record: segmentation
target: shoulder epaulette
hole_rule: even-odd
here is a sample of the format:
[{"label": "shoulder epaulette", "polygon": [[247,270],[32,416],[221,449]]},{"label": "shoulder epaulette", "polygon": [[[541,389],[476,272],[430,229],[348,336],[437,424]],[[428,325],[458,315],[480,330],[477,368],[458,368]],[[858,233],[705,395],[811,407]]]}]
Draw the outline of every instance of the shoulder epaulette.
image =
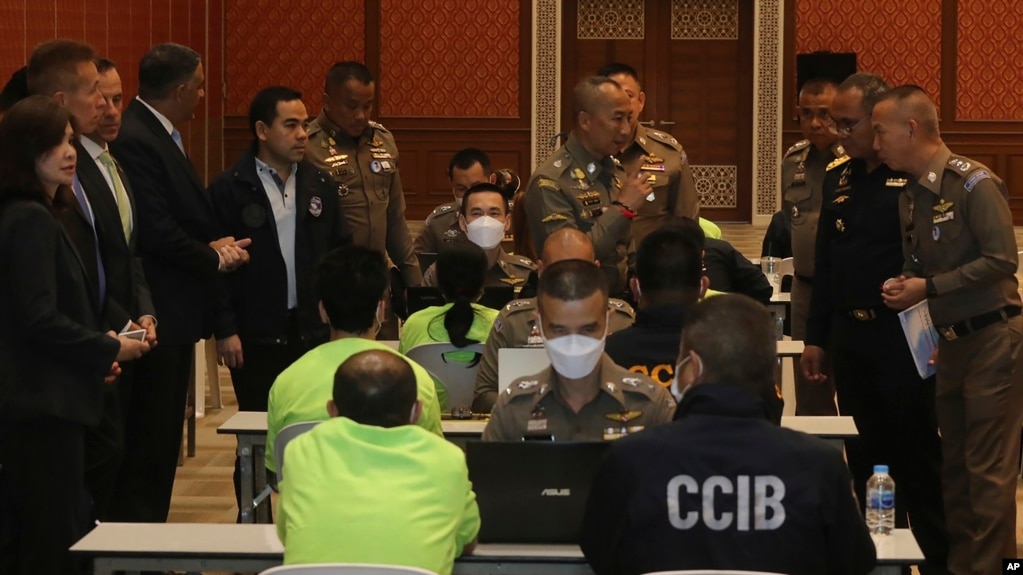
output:
[{"label": "shoulder epaulette", "polygon": [[382,132],[389,133],[390,133],[383,125],[377,122],[373,121],[369,121],[369,126],[373,128]]},{"label": "shoulder epaulette", "polygon": [[653,139],[674,149],[677,151],[682,151],[682,147],[676,138],[666,133],[654,130],[649,130],[645,133]]},{"label": "shoulder epaulette", "polygon": [[798,141],[794,144],[784,153],[784,157],[787,157],[794,153],[806,148],[810,145],[810,141],[806,139]]},{"label": "shoulder epaulette", "polygon": [[631,305],[623,300],[615,298],[610,298],[608,304],[610,308],[614,310],[628,315],[634,317],[635,315],[635,311]]},{"label": "shoulder epaulette", "polygon": [[829,171],[845,163],[851,159],[846,155],[841,157],[837,158],[828,164],[825,171]]},{"label": "shoulder epaulette", "polygon": [[524,311],[530,311],[534,310],[536,306],[536,302],[535,298],[523,298],[513,300],[504,306],[502,310],[502,315],[508,315]]}]

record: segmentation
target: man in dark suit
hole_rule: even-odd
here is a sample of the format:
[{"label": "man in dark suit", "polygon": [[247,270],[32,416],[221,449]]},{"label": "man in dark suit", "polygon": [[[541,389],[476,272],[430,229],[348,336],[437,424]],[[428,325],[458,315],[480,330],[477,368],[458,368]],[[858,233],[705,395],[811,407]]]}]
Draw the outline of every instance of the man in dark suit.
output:
[{"label": "man in dark suit", "polygon": [[203,93],[204,73],[198,52],[178,44],[160,44],[149,50],[139,64],[139,96],[126,108],[119,137],[110,148],[125,170],[136,201],[138,249],[157,315],[160,319],[160,344],[137,368],[127,421],[125,457],[109,516],[118,521],[164,522],[167,518],[180,444],[186,393],[195,342],[214,333],[218,294],[223,288],[218,272],[229,272],[247,261],[247,241],[221,236],[210,199],[186,153],[176,125],[189,121]]},{"label": "man in dark suit", "polygon": [[[136,256],[137,219],[128,178],[110,152],[108,144],[117,138],[121,124],[123,94],[119,74],[111,60],[97,59],[96,64],[99,75],[99,90],[104,99],[105,106],[97,129],[84,135],[76,144],[78,156],[77,177],[93,209],[95,227],[106,277],[105,319],[114,330],[146,330],[146,340],[152,347],[156,345],[156,317],[151,295],[144,276],[141,263]],[[135,366],[128,364],[122,368],[122,373],[116,384],[105,389],[103,419],[86,437],[86,483],[93,497],[97,517],[104,521],[124,450],[124,415],[128,408]]]},{"label": "man in dark suit", "polygon": [[[222,230],[229,235],[252,238],[249,263],[228,278],[225,329],[229,336],[217,339],[218,355],[228,367],[241,411],[266,411],[270,388],[278,375],[307,351],[329,339],[328,326],[321,322],[313,274],[318,261],[331,250],[351,241],[351,234],[339,205],[336,185],[305,158],[308,116],[299,91],[277,85],[260,91],[250,103],[249,126],[255,139],[233,167],[221,173],[208,189]],[[236,466],[235,479],[237,487],[240,475]]]}]

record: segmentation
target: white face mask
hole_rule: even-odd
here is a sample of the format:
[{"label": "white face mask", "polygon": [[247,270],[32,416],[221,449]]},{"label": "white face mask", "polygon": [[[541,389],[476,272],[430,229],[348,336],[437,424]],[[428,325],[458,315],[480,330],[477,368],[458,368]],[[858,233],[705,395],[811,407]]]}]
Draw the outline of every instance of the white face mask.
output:
[{"label": "white face mask", "polygon": [[497,247],[501,242],[505,235],[505,223],[490,216],[482,216],[468,223],[466,227],[466,234],[468,239],[483,249],[488,250]]},{"label": "white face mask", "polygon": [[[680,387],[679,376],[686,363],[690,361],[692,357],[691,355],[687,355],[683,360],[676,365],[670,389],[671,392],[678,402],[681,402],[685,394],[692,385],[688,385],[683,389]],[[698,361],[697,374],[696,379],[698,380],[702,375],[703,370],[702,361]]]},{"label": "white face mask", "polygon": [[545,348],[554,369],[558,374],[569,379],[578,379],[586,376],[593,372],[602,357],[605,345],[605,337],[598,339],[576,334],[572,334],[551,339],[546,338],[543,333],[541,321],[541,334],[544,340]]}]

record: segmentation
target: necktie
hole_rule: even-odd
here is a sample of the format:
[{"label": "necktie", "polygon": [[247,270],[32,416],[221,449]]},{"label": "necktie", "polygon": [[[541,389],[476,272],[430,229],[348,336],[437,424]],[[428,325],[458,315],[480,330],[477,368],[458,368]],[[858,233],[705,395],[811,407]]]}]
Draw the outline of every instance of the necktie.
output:
[{"label": "necktie", "polygon": [[182,138],[180,133],[177,129],[173,129],[171,134],[172,138],[177,145],[181,152],[187,156],[183,144]]},{"label": "necktie", "polygon": [[76,173],[73,180],[72,188],[75,196],[89,224],[93,236],[97,269],[97,285],[99,293],[99,301],[101,308],[105,303],[106,281],[105,274],[105,270],[99,246],[98,236],[95,229],[94,216],[89,203]]},{"label": "necktie", "polygon": [[115,161],[108,151],[104,150],[98,157],[100,163],[107,169],[114,188],[114,193],[122,226],[126,242],[130,240],[131,228],[131,210],[130,201],[125,190],[117,169]]}]

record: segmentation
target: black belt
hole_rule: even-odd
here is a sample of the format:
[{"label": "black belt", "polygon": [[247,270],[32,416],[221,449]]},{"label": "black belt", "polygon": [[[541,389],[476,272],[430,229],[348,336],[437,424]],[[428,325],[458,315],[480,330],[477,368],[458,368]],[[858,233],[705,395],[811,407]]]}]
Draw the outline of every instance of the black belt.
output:
[{"label": "black belt", "polygon": [[847,316],[862,322],[872,321],[880,317],[894,313],[891,309],[883,305],[877,305],[868,307],[852,309],[848,309],[843,312]]},{"label": "black belt", "polygon": [[938,326],[936,329],[939,334],[948,341],[953,341],[961,337],[967,336],[977,332],[986,327],[1007,319],[1021,315],[1021,308],[1018,306],[1006,306],[997,310],[980,314],[953,324],[942,326]]},{"label": "black belt", "polygon": [[801,274],[796,273],[795,272],[794,277],[800,281],[806,284],[812,284],[813,282],[813,277],[801,275]]}]

